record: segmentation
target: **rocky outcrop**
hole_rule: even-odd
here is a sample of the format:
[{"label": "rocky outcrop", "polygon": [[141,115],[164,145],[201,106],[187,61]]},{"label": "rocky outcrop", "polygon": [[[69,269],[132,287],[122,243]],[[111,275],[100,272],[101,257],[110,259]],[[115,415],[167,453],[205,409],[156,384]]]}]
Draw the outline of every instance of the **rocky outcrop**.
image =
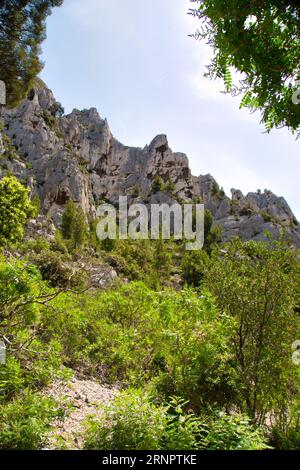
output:
[{"label": "rocky outcrop", "polygon": [[[125,146],[115,139],[110,130],[107,120],[100,117],[96,109],[84,110],[74,110],[70,115],[61,116],[61,109],[50,90],[44,86],[40,86],[30,92],[29,96],[15,110],[4,110],[2,114],[4,126],[0,140],[0,171],[2,176],[9,170],[29,185],[33,194],[38,194],[41,199],[43,212],[58,225],[66,202],[69,198],[80,204],[86,213],[95,214],[97,204],[104,199],[116,204],[120,195],[130,196],[131,200],[139,199],[147,202],[177,200],[184,201],[201,200],[214,216],[214,222],[222,227],[224,240],[236,235],[244,239],[265,239],[265,230],[278,237],[283,228],[291,241],[300,247],[300,230],[297,221],[285,200],[276,196],[270,191],[251,193],[245,196],[239,190],[232,190],[232,198],[227,197],[211,175],[195,177],[191,173],[186,154],[171,151],[166,135],[156,136],[151,143],[143,148],[137,148]],[[163,192],[153,194],[152,187],[158,175],[164,184]]]}]

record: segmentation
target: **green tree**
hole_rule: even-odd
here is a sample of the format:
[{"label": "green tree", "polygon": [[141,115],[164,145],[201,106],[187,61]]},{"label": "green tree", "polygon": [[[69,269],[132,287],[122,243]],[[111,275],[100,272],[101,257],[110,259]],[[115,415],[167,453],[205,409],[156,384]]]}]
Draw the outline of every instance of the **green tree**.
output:
[{"label": "green tree", "polygon": [[72,200],[69,200],[64,211],[62,219],[61,231],[64,238],[71,241],[74,248],[80,247],[86,242],[88,233],[88,226],[85,215],[81,207],[76,205]]},{"label": "green tree", "polygon": [[205,209],[204,218],[204,236],[206,239],[211,230],[213,222],[213,217],[210,210],[209,209]]},{"label": "green tree", "polygon": [[209,209],[205,209],[204,218],[204,250],[209,254],[210,254],[213,248],[217,243],[221,241],[221,227],[218,225],[213,226],[213,217]]},{"label": "green tree", "polygon": [[165,186],[165,190],[168,194],[169,193],[173,194],[176,189],[176,184],[171,180],[173,179],[169,178]]},{"label": "green tree", "polygon": [[280,242],[261,243],[253,242],[242,243],[238,238],[227,244],[222,252],[218,249],[213,252],[210,267],[205,276],[204,284],[215,296],[219,309],[232,317],[236,322],[232,343],[238,377],[239,405],[250,417],[259,423],[263,423],[267,413],[272,413],[276,419],[284,420],[287,416],[289,405],[292,398],[292,390],[294,366],[291,359],[291,345],[297,337],[297,327],[299,321],[294,311],[297,296],[299,273],[299,266],[294,252]]},{"label": "green tree", "polygon": [[73,226],[72,240],[73,240],[75,248],[79,247],[85,244],[85,243],[87,239],[88,230],[88,226],[86,220],[85,215],[81,207],[79,207],[77,211],[77,216]]},{"label": "green tree", "polygon": [[36,211],[34,206],[31,202],[28,195],[29,193],[29,189],[25,187],[13,176],[5,176],[0,182],[0,244],[3,244],[7,242],[15,242],[21,240],[23,236],[23,229],[27,218],[34,215]]},{"label": "green tree", "polygon": [[168,279],[170,274],[172,263],[172,256],[170,250],[170,245],[168,241],[161,238],[161,237],[157,240],[153,240],[154,247],[154,251],[153,266],[157,275],[161,278]]},{"label": "green tree", "polygon": [[42,69],[42,63],[39,58],[40,52],[40,46],[45,38],[46,24],[46,19],[51,13],[52,8],[61,5],[63,0],[14,0],[1,2],[0,11],[0,79],[6,83],[7,91],[7,104],[10,106],[16,106],[20,100],[25,97],[37,76]]},{"label": "green tree", "polygon": [[62,234],[65,239],[71,239],[72,237],[74,222],[76,218],[76,207],[73,201],[69,200],[66,205],[62,218],[61,230]]},{"label": "green tree", "polygon": [[[300,106],[296,106],[292,99],[293,95],[299,98],[300,62],[300,37],[299,33],[300,17],[300,5],[298,0],[271,0],[267,1],[245,0],[196,0],[199,5],[199,9],[192,9],[191,13],[201,19],[201,28],[194,36],[198,39],[203,39],[211,45],[214,52],[214,56],[208,68],[207,77],[221,77],[224,81],[227,91],[236,94],[243,94],[241,106],[260,111],[267,130],[276,127],[287,126],[290,130],[299,134],[300,128]],[[240,79],[234,84],[232,71],[237,71],[241,73]]]},{"label": "green tree", "polygon": [[209,262],[209,257],[207,253],[203,250],[197,250],[193,251],[186,251],[182,263],[182,277],[185,283],[189,285],[194,287],[198,287],[201,285],[204,275],[206,269],[207,269]]},{"label": "green tree", "polygon": [[152,192],[155,193],[164,191],[165,185],[164,187],[164,183],[161,177],[157,175],[152,185]]}]

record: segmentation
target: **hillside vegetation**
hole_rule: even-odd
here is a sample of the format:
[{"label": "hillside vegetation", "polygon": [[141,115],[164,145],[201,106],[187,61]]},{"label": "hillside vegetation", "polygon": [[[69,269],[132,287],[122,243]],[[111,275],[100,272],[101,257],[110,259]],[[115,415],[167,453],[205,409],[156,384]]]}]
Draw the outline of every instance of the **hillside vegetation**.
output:
[{"label": "hillside vegetation", "polygon": [[[186,154],[171,151],[166,135],[158,135],[142,149],[123,145],[113,136],[106,119],[102,119],[95,108],[65,114],[62,106],[38,76],[42,68],[40,47],[46,35],[46,20],[53,8],[63,5],[63,0],[14,0],[0,4],[0,435],[0,450],[91,449],[100,450],[251,450],[300,448],[300,257],[300,225],[286,201],[267,190],[246,194],[234,188],[230,199],[211,175],[192,176]],[[277,2],[196,0],[196,8],[192,13],[205,24],[195,37],[208,39],[216,54],[209,70],[211,76],[223,77],[228,92],[243,92],[242,107],[259,110],[267,129],[285,126],[298,134],[300,118],[299,110],[291,99],[298,91],[299,72],[295,68],[299,61],[299,6],[297,1]],[[201,203],[205,205],[205,238],[203,250],[185,251],[185,240],[99,240],[96,235],[96,209],[103,200],[117,206],[120,195],[127,195],[129,205],[140,201],[146,204]],[[232,67],[246,74],[240,89],[233,86]]]},{"label": "hillside vegetation", "polygon": [[[98,242],[83,223],[84,236],[75,244],[72,234],[57,232],[51,243],[41,239],[18,242],[7,235],[0,263],[0,335],[6,345],[7,363],[0,366],[0,449],[38,449],[47,447],[49,431],[55,434],[55,423],[63,422],[73,410],[61,395],[53,397],[46,391],[58,381],[67,383],[74,374],[118,389],[95,418],[83,419],[81,425],[82,447],[97,449],[233,449],[296,448],[300,446],[299,407],[299,366],[292,361],[292,343],[299,338],[299,316],[296,311],[299,300],[299,264],[297,251],[283,242],[242,242],[236,239],[224,245],[210,244],[205,251],[185,252],[184,246],[171,241],[132,241]],[[91,247],[98,264],[111,263],[119,273],[116,281],[105,289],[89,289],[81,275],[73,276],[68,264],[77,259],[89,260]],[[57,439],[55,448],[64,448],[66,444]],[[65,216],[73,218],[68,208]],[[80,216],[75,209],[74,215],[77,221]],[[12,204],[7,198],[7,208]],[[9,184],[16,184],[13,177]]]}]

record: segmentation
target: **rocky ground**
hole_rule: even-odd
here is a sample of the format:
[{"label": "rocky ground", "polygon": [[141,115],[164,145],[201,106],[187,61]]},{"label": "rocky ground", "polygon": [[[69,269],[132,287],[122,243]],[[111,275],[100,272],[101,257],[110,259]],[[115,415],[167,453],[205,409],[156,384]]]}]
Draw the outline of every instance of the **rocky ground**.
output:
[{"label": "rocky ground", "polygon": [[47,389],[46,394],[60,400],[62,399],[69,409],[64,420],[54,422],[48,437],[47,449],[71,449],[78,450],[82,448],[84,436],[84,423],[87,417],[91,416],[100,416],[102,411],[101,406],[108,404],[117,392],[117,387],[110,387],[104,384],[100,384],[96,380],[86,379],[82,379],[74,377],[67,383],[60,381],[54,383]]}]

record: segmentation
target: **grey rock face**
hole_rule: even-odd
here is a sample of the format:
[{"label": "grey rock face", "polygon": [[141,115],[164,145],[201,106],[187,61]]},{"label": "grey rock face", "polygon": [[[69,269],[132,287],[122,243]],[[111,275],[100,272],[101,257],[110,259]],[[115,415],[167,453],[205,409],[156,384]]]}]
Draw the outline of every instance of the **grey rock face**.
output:
[{"label": "grey rock face", "polygon": [[[60,117],[57,112],[58,107],[52,92],[45,87],[31,91],[28,97],[15,110],[3,110],[4,132],[12,143],[18,158],[4,158],[5,144],[0,132],[0,176],[11,170],[21,180],[27,180],[33,194],[37,193],[41,198],[43,213],[53,220],[58,226],[65,204],[69,198],[80,204],[86,213],[94,215],[98,203],[104,199],[117,204],[120,195],[131,196],[131,200],[143,200],[147,202],[190,201],[200,199],[211,212],[214,218],[214,223],[223,227],[223,238],[228,239],[235,235],[245,239],[264,239],[266,230],[277,237],[284,227],[287,235],[296,245],[300,247],[300,231],[298,223],[285,200],[276,196],[270,191],[251,193],[245,196],[238,190],[233,190],[231,199],[225,195],[211,175],[192,176],[187,156],[182,153],[176,153],[171,150],[166,135],[158,135],[144,149],[125,146],[115,139],[110,130],[107,120],[102,119],[95,108],[81,111],[75,109],[68,115]],[[159,193],[153,194],[152,185],[158,175],[166,186],[166,194]]]}]

